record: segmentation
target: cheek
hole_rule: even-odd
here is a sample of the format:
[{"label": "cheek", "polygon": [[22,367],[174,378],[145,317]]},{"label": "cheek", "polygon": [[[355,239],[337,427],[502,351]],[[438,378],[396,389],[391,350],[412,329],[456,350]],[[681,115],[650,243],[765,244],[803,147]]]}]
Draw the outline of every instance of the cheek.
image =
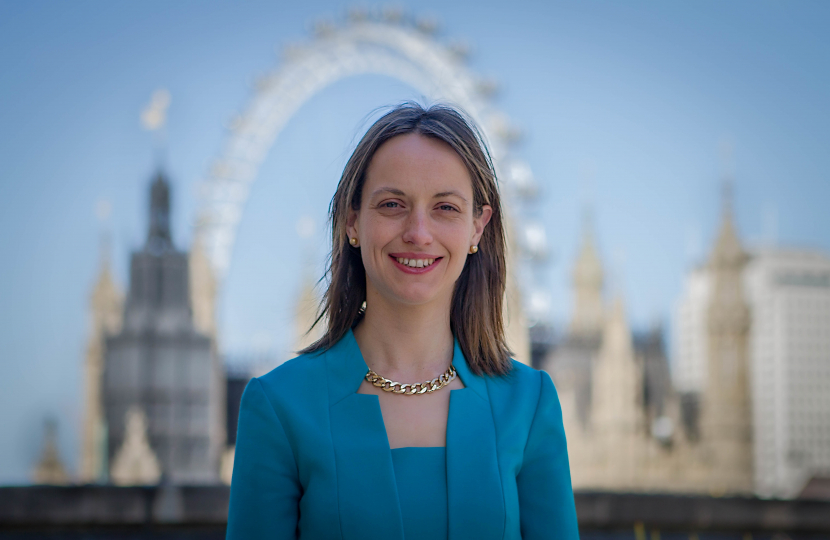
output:
[{"label": "cheek", "polygon": [[445,238],[447,243],[448,248],[455,252],[466,252],[470,246],[470,242],[475,230],[471,222],[459,221],[446,228]]},{"label": "cheek", "polygon": [[361,231],[361,247],[364,257],[370,256],[378,249],[383,247],[383,240],[379,235],[376,227],[373,227],[371,223]]},{"label": "cheek", "polygon": [[387,241],[390,236],[395,234],[395,227],[393,222],[389,219],[385,219],[381,216],[370,216],[361,221],[361,231],[366,240],[371,243],[374,248],[380,247]]},{"label": "cheek", "polygon": [[468,255],[470,235],[470,230],[466,227],[457,227],[453,232],[452,236],[447,238],[446,248],[450,251],[452,267],[456,269],[459,274],[462,270]]},{"label": "cheek", "polygon": [[394,227],[386,220],[371,217],[364,220],[361,224],[361,256],[365,267],[370,274],[374,272],[372,269],[376,267],[381,263],[382,251],[389,243],[390,239],[394,238]]}]

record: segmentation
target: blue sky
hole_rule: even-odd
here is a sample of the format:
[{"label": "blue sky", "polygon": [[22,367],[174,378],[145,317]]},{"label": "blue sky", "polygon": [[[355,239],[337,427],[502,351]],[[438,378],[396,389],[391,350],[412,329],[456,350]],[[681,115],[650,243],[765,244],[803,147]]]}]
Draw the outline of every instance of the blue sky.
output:
[{"label": "blue sky", "polygon": [[[545,275],[553,300],[551,317],[561,328],[571,310],[568,282],[586,199],[592,202],[601,253],[615,290],[624,295],[633,326],[643,328],[655,319],[668,321],[687,269],[703,259],[717,224],[722,161],[719,148],[725,140],[733,146],[736,214],[740,231],[749,246],[770,242],[830,250],[830,36],[830,5],[824,2],[735,1],[731,2],[444,2],[401,3],[407,13],[439,20],[441,42],[464,41],[471,46],[470,68],[501,83],[497,104],[525,134],[515,153],[529,163],[543,189],[537,212],[545,222],[553,256]],[[254,78],[280,66],[279,47],[311,39],[310,24],[321,17],[342,22],[347,5],[330,1],[28,2],[0,1],[0,373],[0,484],[27,482],[41,445],[43,418],[58,418],[61,453],[74,472],[80,443],[82,367],[89,293],[98,268],[100,235],[107,230],[112,237],[113,265],[121,285],[126,283],[129,252],[141,246],[147,224],[147,187],[155,164],[152,135],[141,128],[139,114],[156,88],[167,88],[171,94],[166,165],[174,186],[174,238],[181,248],[189,245],[197,184],[220,149],[229,119],[246,105]],[[290,343],[291,308],[304,262],[324,256],[325,209],[343,164],[371,109],[418,96],[411,88],[385,77],[368,76],[342,80],[311,98],[277,139],[250,194],[221,301],[222,346],[239,355],[262,349],[281,353]],[[304,244],[294,230],[301,216],[312,216],[318,224],[315,238]],[[104,224],[95,215],[96,202],[110,200],[113,212]]]}]

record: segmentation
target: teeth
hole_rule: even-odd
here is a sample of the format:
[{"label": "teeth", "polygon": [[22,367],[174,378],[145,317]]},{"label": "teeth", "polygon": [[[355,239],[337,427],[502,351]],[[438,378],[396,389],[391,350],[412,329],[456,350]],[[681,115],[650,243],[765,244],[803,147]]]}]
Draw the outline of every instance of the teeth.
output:
[{"label": "teeth", "polygon": [[404,265],[414,268],[422,268],[427,267],[434,263],[435,259],[414,259],[400,258],[396,258],[397,262]]}]

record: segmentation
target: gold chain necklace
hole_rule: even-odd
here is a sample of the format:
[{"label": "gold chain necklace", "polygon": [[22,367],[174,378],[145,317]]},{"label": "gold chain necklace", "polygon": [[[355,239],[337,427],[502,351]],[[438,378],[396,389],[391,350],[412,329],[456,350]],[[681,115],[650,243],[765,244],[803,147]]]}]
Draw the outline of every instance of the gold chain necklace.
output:
[{"label": "gold chain necklace", "polygon": [[456,370],[452,364],[445,372],[433,380],[420,383],[409,384],[409,383],[404,384],[396,382],[381,376],[370,369],[364,378],[376,387],[380,388],[385,391],[397,394],[411,395],[431,393],[440,389],[447,385],[456,378]]}]

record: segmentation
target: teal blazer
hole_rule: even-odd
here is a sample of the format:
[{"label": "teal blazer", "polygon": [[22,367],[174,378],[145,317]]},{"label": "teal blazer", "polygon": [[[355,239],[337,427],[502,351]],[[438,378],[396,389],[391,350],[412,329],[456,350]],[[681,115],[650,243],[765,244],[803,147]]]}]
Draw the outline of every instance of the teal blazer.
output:
[{"label": "teal blazer", "polygon": [[[230,499],[227,533],[228,540],[282,539],[405,540],[390,448],[377,396],[356,393],[368,369],[351,330],[330,350],[301,356],[248,383],[241,402]],[[451,391],[446,440],[449,539],[579,539],[561,411],[555,387],[547,374],[514,361],[510,375],[496,377],[473,375],[456,341],[453,362],[465,388]]]}]

